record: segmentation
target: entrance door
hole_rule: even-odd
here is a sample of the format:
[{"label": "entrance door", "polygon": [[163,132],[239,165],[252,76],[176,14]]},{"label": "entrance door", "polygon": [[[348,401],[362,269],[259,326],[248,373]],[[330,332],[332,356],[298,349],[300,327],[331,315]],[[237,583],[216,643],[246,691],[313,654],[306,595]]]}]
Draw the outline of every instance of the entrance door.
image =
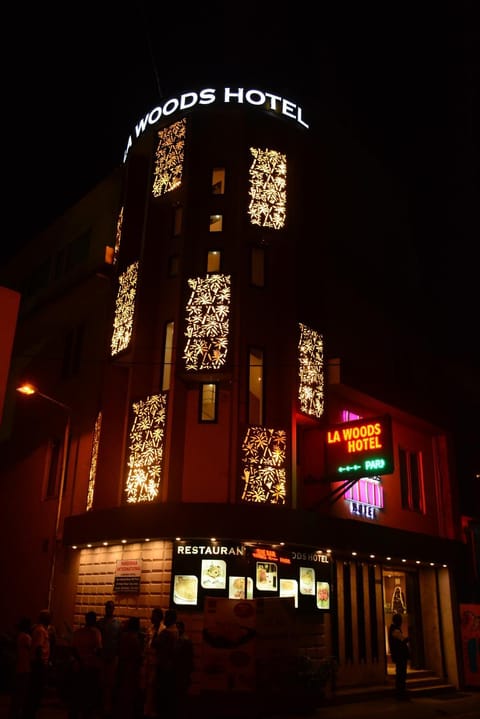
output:
[{"label": "entrance door", "polygon": [[388,630],[394,613],[400,613],[403,617],[402,630],[405,635],[410,637],[410,648],[411,658],[408,669],[419,669],[424,668],[423,636],[422,627],[419,585],[417,573],[393,568],[383,568],[383,574],[384,615],[385,631],[385,639],[387,662],[387,673],[392,674],[396,671],[391,659],[388,641]]}]

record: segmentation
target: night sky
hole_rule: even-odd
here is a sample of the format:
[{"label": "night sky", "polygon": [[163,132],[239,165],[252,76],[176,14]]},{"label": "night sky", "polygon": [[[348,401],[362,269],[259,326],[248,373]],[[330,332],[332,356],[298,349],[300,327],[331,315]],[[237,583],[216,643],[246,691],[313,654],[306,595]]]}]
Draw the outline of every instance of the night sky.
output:
[{"label": "night sky", "polygon": [[[415,300],[421,308],[415,328],[435,358],[436,395],[445,394],[445,418],[455,428],[467,492],[478,491],[472,469],[480,469],[478,415],[480,411],[478,292],[479,185],[478,102],[480,34],[473,2],[336,3],[260,2],[194,4],[131,2],[92,3],[51,7],[45,4],[9,11],[10,54],[4,65],[4,180],[8,180],[4,209],[3,260],[121,163],[128,136],[138,119],[162,100],[194,87],[227,84],[270,89],[297,100],[314,113],[325,106],[404,191],[409,234],[415,248],[418,277]],[[447,392],[443,389],[446,376],[451,379]]]}]

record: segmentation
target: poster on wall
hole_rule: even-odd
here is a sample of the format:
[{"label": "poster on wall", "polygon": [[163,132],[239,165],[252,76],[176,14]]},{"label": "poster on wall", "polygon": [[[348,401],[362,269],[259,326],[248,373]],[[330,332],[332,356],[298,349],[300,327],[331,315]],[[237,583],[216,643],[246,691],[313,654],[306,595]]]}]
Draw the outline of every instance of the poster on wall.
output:
[{"label": "poster on wall", "polygon": [[305,567],[301,566],[299,570],[300,582],[300,593],[306,595],[313,595],[315,592],[315,571],[313,567]]},{"label": "poster on wall", "polygon": [[272,562],[256,562],[256,583],[257,589],[264,591],[277,591],[277,564]]},{"label": "poster on wall", "polygon": [[180,605],[196,605],[198,600],[198,578],[194,575],[174,575],[174,580],[173,584],[174,588],[174,603]]},{"label": "poster on wall", "polygon": [[201,562],[201,586],[205,589],[225,589],[226,585],[227,569],[225,560],[217,559],[203,559]]},{"label": "poster on wall", "polygon": [[246,599],[246,578],[233,575],[229,577],[229,595],[228,595],[230,599]]},{"label": "poster on wall", "polygon": [[317,583],[316,595],[317,597],[317,607],[320,609],[330,609],[330,588],[329,583],[321,581]]},{"label": "poster on wall", "polygon": [[140,594],[140,589],[141,571],[142,565],[141,560],[133,559],[124,559],[122,560],[117,560],[116,565],[113,590],[114,594]]},{"label": "poster on wall", "polygon": [[282,598],[293,598],[295,608],[298,608],[298,582],[294,579],[280,579],[280,591],[279,596]]},{"label": "poster on wall", "polygon": [[460,604],[461,631],[462,643],[463,657],[465,672],[465,686],[480,687],[480,604]]}]

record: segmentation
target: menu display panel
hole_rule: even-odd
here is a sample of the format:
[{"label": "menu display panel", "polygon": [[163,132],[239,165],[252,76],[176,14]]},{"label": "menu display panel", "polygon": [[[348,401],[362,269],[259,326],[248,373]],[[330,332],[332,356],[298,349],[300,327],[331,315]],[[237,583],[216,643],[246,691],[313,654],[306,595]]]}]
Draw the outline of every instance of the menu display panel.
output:
[{"label": "menu display panel", "polygon": [[332,610],[333,582],[333,565],[327,553],[284,548],[280,551],[271,547],[215,541],[190,539],[175,541],[174,546],[173,563],[172,606],[203,610],[205,597],[221,597],[238,600],[281,597],[293,598],[296,611],[313,614]]}]

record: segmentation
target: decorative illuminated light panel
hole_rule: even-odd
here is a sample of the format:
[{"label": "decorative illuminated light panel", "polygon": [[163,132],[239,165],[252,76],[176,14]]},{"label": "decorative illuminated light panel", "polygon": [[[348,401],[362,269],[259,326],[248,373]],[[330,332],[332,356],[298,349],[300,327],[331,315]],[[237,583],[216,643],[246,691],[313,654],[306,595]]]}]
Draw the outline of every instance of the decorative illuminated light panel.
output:
[{"label": "decorative illuminated light panel", "polygon": [[120,210],[119,215],[117,220],[116,233],[116,239],[115,243],[113,261],[113,265],[117,265],[122,234],[123,222],[123,216],[124,210],[123,206]]},{"label": "decorative illuminated light panel", "polygon": [[286,472],[285,468],[286,456],[286,432],[282,430],[276,430],[252,425],[248,430],[242,445],[242,478],[244,485],[242,496],[242,501],[270,504],[285,504],[286,498]]},{"label": "decorative illuminated light panel", "polygon": [[323,337],[319,333],[299,322],[300,331],[299,348],[299,388],[298,393],[301,412],[319,418],[324,414],[324,370]]},{"label": "decorative illuminated light panel", "polygon": [[111,343],[111,355],[114,356],[128,347],[132,336],[135,302],[139,263],[137,261],[128,267],[126,271],[119,276],[119,286],[116,301],[115,313]]},{"label": "decorative illuminated light panel", "polygon": [[162,465],[166,416],[166,392],[150,396],[146,400],[133,403],[132,408],[134,417],[130,433],[129,447],[128,472],[125,488],[128,503],[150,502],[156,499],[159,493]]},{"label": "decorative illuminated light panel", "polygon": [[165,194],[181,185],[184,155],[184,151],[186,131],[186,120],[183,119],[158,132],[159,140],[156,153],[154,176],[152,191],[154,197],[158,197]]},{"label": "decorative illuminated light panel", "polygon": [[248,210],[252,224],[279,229],[284,228],[286,217],[286,182],[287,168],[286,155],[276,151],[265,149],[249,148],[254,158],[249,171],[250,177],[250,187],[249,194],[251,198]]},{"label": "decorative illuminated light panel", "polygon": [[95,424],[93,436],[92,449],[90,467],[88,487],[87,496],[86,511],[88,511],[92,508],[97,467],[97,463],[101,428],[102,417],[102,413],[99,411]]},{"label": "decorative illuminated light panel", "polygon": [[213,274],[203,278],[189,279],[188,283],[191,289],[191,294],[186,306],[186,319],[187,327],[185,333],[187,340],[183,357],[187,370],[194,370],[217,369],[225,364],[228,350],[229,315],[230,311],[231,285],[231,275]]}]

